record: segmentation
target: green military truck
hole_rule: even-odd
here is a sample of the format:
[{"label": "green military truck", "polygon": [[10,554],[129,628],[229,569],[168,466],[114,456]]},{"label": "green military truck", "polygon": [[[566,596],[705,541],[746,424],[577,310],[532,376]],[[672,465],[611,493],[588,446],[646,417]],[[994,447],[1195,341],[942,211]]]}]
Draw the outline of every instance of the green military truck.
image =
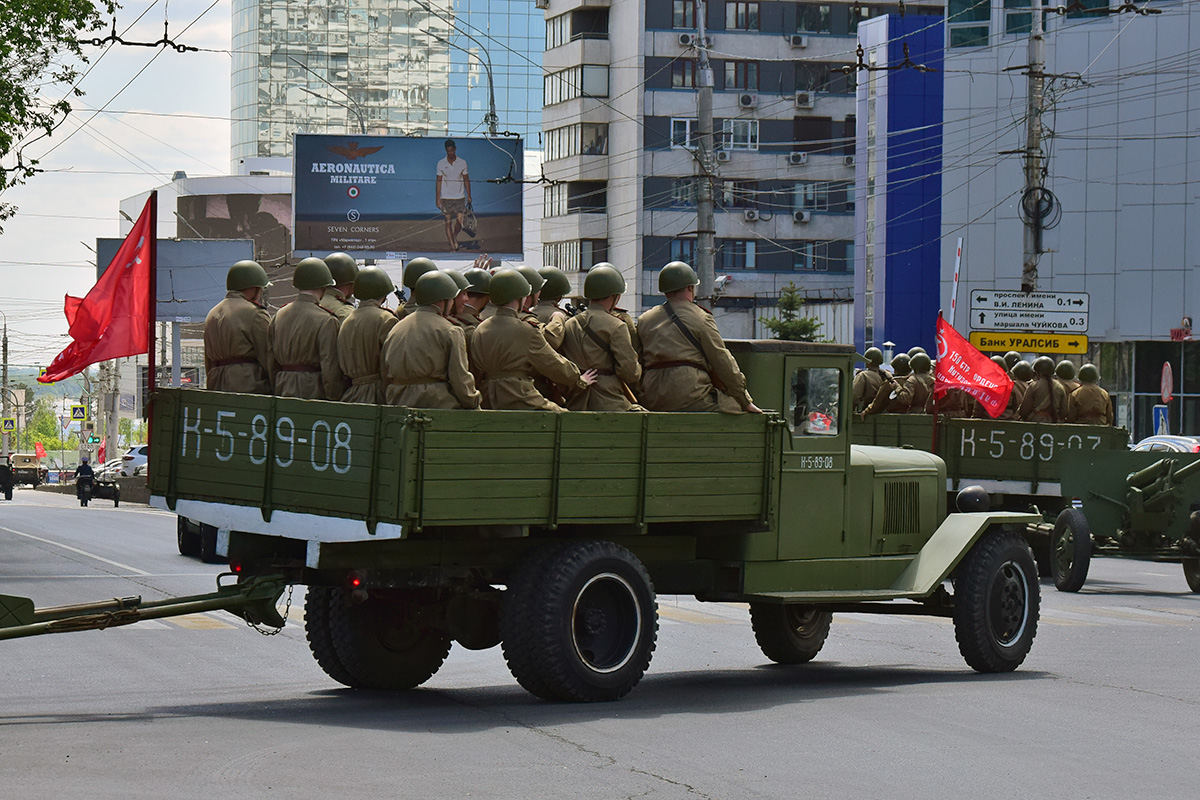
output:
[{"label": "green military truck", "polygon": [[1067,489],[1071,454],[1096,454],[1128,451],[1130,437],[1124,428],[1060,423],[1040,423],[986,419],[938,417],[926,414],[876,414],[856,421],[852,437],[856,444],[911,448],[936,453],[947,465],[947,496],[951,507],[957,492],[967,485],[980,486],[989,493],[993,506],[1007,510],[1036,511],[1043,518],[1036,524],[1027,526],[1024,532],[1035,553],[1042,575],[1052,575],[1059,589],[1069,584],[1069,554],[1057,519],[1081,496]]},{"label": "green military truck", "polygon": [[[305,628],[313,655],[330,677],[352,688],[403,689],[422,684],[440,668],[454,642],[470,650],[499,646],[516,681],[539,698],[569,701],[614,700],[632,690],[647,669],[657,640],[657,594],[692,595],[703,601],[746,602],[756,639],[769,660],[789,664],[808,662],[822,649],[835,611],[951,616],[961,654],[975,671],[1006,672],[1022,664],[1036,633],[1040,598],[1036,567],[1028,544],[1013,529],[1038,520],[1031,514],[985,511],[986,495],[968,487],[961,496],[968,513],[946,514],[946,464],[929,452],[851,445],[850,385],[855,354],[850,347],[772,341],[731,343],[757,401],[781,411],[762,415],[422,410],[174,389],[155,394],[149,472],[152,503],[219,529],[218,544],[245,591],[226,586],[217,598],[187,598],[188,604],[221,602],[252,620],[281,622],[263,597],[278,597],[286,585],[306,585]],[[22,598],[6,598],[12,620],[0,639],[49,632],[69,623],[36,610]],[[131,622],[137,605],[125,603],[122,611]]]}]

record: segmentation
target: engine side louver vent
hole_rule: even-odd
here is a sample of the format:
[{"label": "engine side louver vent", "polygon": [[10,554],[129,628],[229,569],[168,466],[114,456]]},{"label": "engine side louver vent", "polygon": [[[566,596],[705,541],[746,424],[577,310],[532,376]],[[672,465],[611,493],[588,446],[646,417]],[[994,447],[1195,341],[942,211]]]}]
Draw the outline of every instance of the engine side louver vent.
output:
[{"label": "engine side louver vent", "polygon": [[919,504],[919,483],[915,481],[892,481],[884,483],[884,501],[883,536],[889,536],[911,534],[920,531]]}]

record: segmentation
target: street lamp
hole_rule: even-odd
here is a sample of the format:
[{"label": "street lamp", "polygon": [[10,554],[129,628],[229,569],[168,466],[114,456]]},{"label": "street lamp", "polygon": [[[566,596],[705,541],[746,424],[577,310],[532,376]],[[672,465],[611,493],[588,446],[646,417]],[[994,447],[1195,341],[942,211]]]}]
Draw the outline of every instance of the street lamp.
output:
[{"label": "street lamp", "polygon": [[297,86],[300,90],[313,95],[327,102],[338,105],[354,113],[358,120],[361,134],[366,136],[367,130],[361,107],[347,91],[337,86],[324,77],[314,71],[305,64],[292,56],[287,56],[288,60],[299,66],[307,72],[320,80],[328,86],[344,94],[353,106],[324,96],[303,86]]},{"label": "street lamp", "polygon": [[422,7],[431,14],[448,23],[454,31],[470,40],[483,52],[486,59],[480,58],[478,54],[472,52],[430,31],[430,35],[434,38],[469,55],[473,55],[484,67],[487,75],[489,99],[489,109],[483,120],[488,126],[489,135],[496,136],[497,132],[498,116],[496,111],[493,76],[489,50],[477,39],[458,28],[455,21],[440,14],[433,8],[420,0],[416,0],[418,5]]}]

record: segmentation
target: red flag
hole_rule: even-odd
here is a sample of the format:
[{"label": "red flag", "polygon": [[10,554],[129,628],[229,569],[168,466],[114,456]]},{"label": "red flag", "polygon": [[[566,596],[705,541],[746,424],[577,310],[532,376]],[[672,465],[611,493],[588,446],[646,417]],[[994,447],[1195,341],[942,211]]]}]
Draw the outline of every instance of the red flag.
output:
[{"label": "red flag", "polygon": [[35,442],[35,453],[39,459],[45,459],[47,455],[42,442]]},{"label": "red flag", "polygon": [[939,398],[952,389],[961,389],[976,398],[993,418],[998,417],[1007,407],[1013,384],[1007,372],[973,346],[939,315],[936,334],[937,354],[935,381],[935,394]]},{"label": "red flag", "polygon": [[53,361],[38,381],[42,383],[54,383],[77,374],[90,365],[106,360],[146,353],[149,345],[150,295],[150,268],[156,233],[151,228],[152,197],[106,270],[83,300],[66,295],[64,306],[72,342]]},{"label": "red flag", "polygon": [[102,466],[105,462],[106,448],[106,443],[101,443],[98,450],[98,461]]}]

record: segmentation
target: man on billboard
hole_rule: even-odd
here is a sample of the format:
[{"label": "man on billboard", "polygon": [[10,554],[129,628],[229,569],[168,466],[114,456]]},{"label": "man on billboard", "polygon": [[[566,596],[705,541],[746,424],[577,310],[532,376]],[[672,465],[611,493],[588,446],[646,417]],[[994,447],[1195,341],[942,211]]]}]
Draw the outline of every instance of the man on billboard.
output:
[{"label": "man on billboard", "polygon": [[465,214],[472,203],[470,181],[466,159],[457,157],[455,140],[447,140],[444,145],[446,157],[439,161],[436,168],[435,202],[445,219],[445,231],[451,252],[459,250],[458,235],[462,232]]}]

